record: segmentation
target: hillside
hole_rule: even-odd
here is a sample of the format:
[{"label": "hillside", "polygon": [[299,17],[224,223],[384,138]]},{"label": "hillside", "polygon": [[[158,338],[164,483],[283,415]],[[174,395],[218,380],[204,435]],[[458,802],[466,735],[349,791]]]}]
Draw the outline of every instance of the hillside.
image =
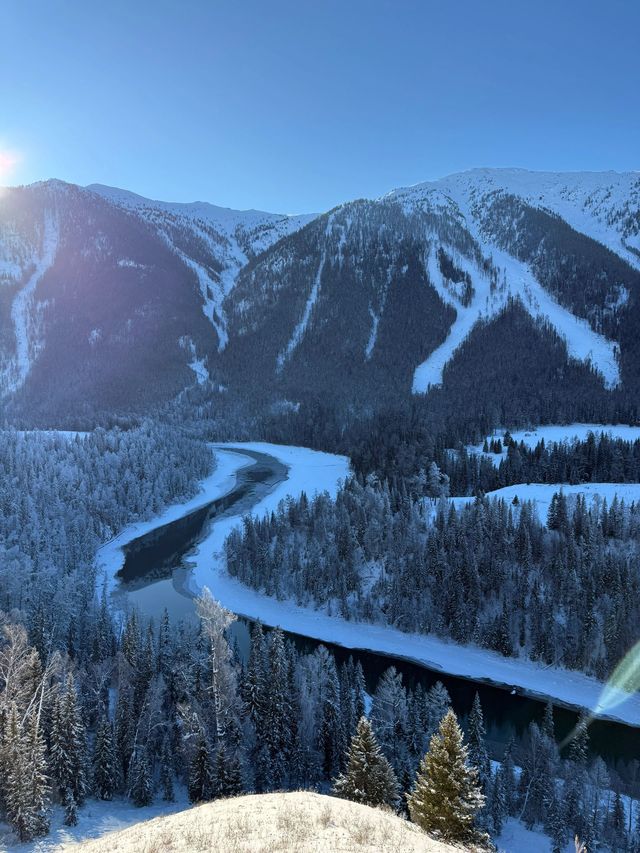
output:
[{"label": "hillside", "polygon": [[97,840],[63,846],[62,850],[83,853],[196,853],[207,851],[218,851],[226,853],[309,853],[317,851],[335,851],[371,853],[447,853],[455,848],[430,839],[415,826],[390,813],[342,800],[307,792],[279,794],[252,795],[226,800],[220,800],[136,825],[122,831],[110,833]]},{"label": "hillside", "polygon": [[[235,211],[202,202],[179,204],[146,199],[126,191],[97,185],[84,188],[53,181],[3,191],[0,197],[0,398],[9,410],[29,420],[151,409],[192,387],[220,406],[231,398],[244,408],[293,407],[313,399],[355,416],[428,396],[449,412],[462,400],[515,424],[524,405],[530,420],[608,418],[640,400],[640,177],[635,173],[537,173],[520,170],[479,169],[396,191],[375,200],[351,201],[321,215],[286,216],[258,211]],[[508,365],[508,395],[500,388]]]}]

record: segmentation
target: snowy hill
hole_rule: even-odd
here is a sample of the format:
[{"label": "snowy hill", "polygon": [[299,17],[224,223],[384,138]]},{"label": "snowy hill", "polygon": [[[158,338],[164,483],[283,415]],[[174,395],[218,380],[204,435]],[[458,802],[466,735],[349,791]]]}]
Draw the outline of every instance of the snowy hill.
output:
[{"label": "snowy hill", "polygon": [[447,369],[479,332],[516,306],[530,317],[530,328],[541,329],[567,349],[565,357],[595,373],[609,391],[637,375],[635,362],[628,361],[637,324],[640,281],[640,176],[633,174],[542,174],[513,170],[478,170],[393,192],[377,200],[348,203],[315,220],[308,228],[269,250],[238,276],[238,285],[227,301],[230,326],[243,362],[259,349],[263,365],[290,396],[302,393],[310,377],[328,391],[347,375],[349,395],[363,387],[392,388],[422,394],[445,382]]},{"label": "snowy hill", "polygon": [[254,795],[218,801],[135,825],[123,831],[110,833],[99,839],[82,843],[63,845],[61,849],[83,853],[105,853],[116,850],[120,853],[145,853],[158,850],[168,853],[198,853],[206,851],[258,853],[277,850],[283,853],[308,853],[312,851],[335,851],[371,853],[396,850],[419,853],[453,853],[455,848],[432,840],[415,826],[390,813],[342,800],[307,792]]},{"label": "snowy hill", "polygon": [[451,175],[436,181],[423,183],[394,191],[391,196],[415,203],[442,195],[454,201],[462,211],[477,208],[472,211],[474,218],[479,219],[477,207],[493,193],[503,193],[518,197],[533,207],[552,212],[562,218],[574,229],[602,243],[630,263],[640,268],[640,172],[535,172],[523,169],[501,169],[479,168]]},{"label": "snowy hill", "polygon": [[[448,396],[465,397],[470,387],[484,405],[505,406],[486,367],[495,362],[510,366],[519,396],[566,398],[566,392],[594,400],[588,416],[606,417],[607,395],[620,391],[628,403],[640,397],[640,175],[636,173],[536,173],[513,169],[480,169],[394,191],[376,200],[348,202],[323,215],[286,216],[253,210],[235,211],[203,202],[184,204],[150,200],[124,190],[98,185],[80,188],[56,180],[2,192],[0,202],[0,397],[32,412],[144,409],[198,383],[290,405],[315,396],[332,405],[357,411],[392,404],[443,386]],[[520,418],[519,403],[503,419]],[[571,403],[567,417],[584,417]]]},{"label": "snowy hill", "polygon": [[240,211],[220,207],[204,202],[174,203],[151,200],[127,191],[94,183],[86,188],[114,204],[135,213],[151,225],[168,245],[197,275],[203,299],[203,311],[214,327],[218,336],[220,350],[228,343],[223,304],[224,298],[232,289],[239,272],[248,262],[249,258],[265,250],[278,240],[292,233],[313,219],[315,215],[287,216],[254,210]]}]

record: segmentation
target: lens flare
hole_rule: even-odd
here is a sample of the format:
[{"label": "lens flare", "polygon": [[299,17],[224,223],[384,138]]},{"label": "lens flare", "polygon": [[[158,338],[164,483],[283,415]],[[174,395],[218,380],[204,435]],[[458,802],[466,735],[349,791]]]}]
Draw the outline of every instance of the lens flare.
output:
[{"label": "lens flare", "polygon": [[640,689],[640,640],[630,650],[618,664],[606,684],[593,711],[594,715],[600,715],[622,704]]},{"label": "lens flare", "polygon": [[629,651],[617,665],[612,674],[603,688],[596,704],[560,745],[561,749],[575,738],[581,726],[588,726],[596,717],[604,715],[628,700],[640,689],[640,640]]},{"label": "lens flare", "polygon": [[0,180],[8,178],[18,163],[20,158],[16,153],[5,149],[0,149]]}]

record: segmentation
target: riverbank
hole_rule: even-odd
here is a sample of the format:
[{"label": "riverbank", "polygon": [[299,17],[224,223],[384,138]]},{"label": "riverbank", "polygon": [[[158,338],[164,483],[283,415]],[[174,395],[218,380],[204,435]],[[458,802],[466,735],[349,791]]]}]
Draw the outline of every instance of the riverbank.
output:
[{"label": "riverbank", "polygon": [[[606,709],[601,705],[605,686],[602,682],[578,672],[545,666],[523,659],[505,658],[494,652],[474,646],[461,646],[433,636],[407,634],[388,626],[350,621],[285,600],[279,601],[243,585],[226,573],[224,543],[231,530],[242,523],[242,513],[233,513],[212,522],[209,530],[189,555],[184,580],[184,593],[196,596],[206,585],[223,605],[239,615],[322,642],[332,643],[348,649],[368,651],[407,661],[455,676],[509,689],[542,701],[548,700],[571,709],[600,709],[597,718],[640,728],[640,696],[619,693],[616,705],[609,690]],[[328,491],[333,497],[349,472],[348,459],[305,449],[251,442],[217,445],[220,468],[211,476],[220,478],[218,497],[227,485],[232,490],[237,472],[253,461],[242,455],[243,449],[270,455],[288,468],[288,477],[249,510],[258,517],[274,510],[287,495]],[[200,494],[200,502],[169,507],[158,519],[128,528],[101,550],[113,578],[122,565],[122,547],[137,536],[181,516],[212,499],[213,483],[209,482],[207,499]],[[231,480],[224,480],[222,459]]]},{"label": "riverbank", "polygon": [[217,452],[217,445],[210,445],[215,466],[211,474],[201,482],[199,492],[188,501],[169,505],[158,515],[150,519],[136,522],[126,526],[114,537],[99,548],[96,554],[96,562],[99,579],[105,579],[110,593],[114,590],[118,582],[117,575],[125,561],[124,548],[134,540],[149,533],[154,530],[184,517],[232,491],[236,484],[239,472],[254,463],[253,459],[241,453],[235,453],[229,450],[223,453]]}]

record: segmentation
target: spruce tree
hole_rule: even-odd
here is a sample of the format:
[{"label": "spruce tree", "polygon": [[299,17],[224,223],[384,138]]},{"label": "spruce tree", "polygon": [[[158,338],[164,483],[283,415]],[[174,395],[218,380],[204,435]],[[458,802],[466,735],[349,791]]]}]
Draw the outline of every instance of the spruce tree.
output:
[{"label": "spruce tree", "polygon": [[37,712],[33,713],[26,726],[26,733],[21,731],[17,709],[14,703],[10,708],[4,734],[8,773],[4,784],[7,815],[9,822],[21,841],[28,841],[40,836],[46,835],[49,829],[48,806],[49,784],[46,769],[45,745]]},{"label": "spruce tree", "polygon": [[467,748],[464,743],[463,735],[453,710],[449,710],[441,722],[438,732],[431,739],[429,749],[421,763],[413,790],[407,797],[411,819],[424,830],[438,838],[455,843],[472,843],[485,842],[486,838],[476,827],[476,816],[484,805],[485,799],[481,791],[477,769],[469,765]]},{"label": "spruce tree", "polygon": [[53,779],[57,786],[61,802],[67,802],[70,791],[78,806],[82,804],[85,798],[87,789],[86,774],[86,741],[85,728],[81,717],[73,675],[69,674],[66,680],[64,690],[56,699],[53,710],[51,732],[51,766]]},{"label": "spruce tree", "polygon": [[491,767],[485,741],[486,735],[483,713],[478,692],[476,692],[468,723],[468,741],[469,761],[478,771],[478,776],[483,788],[486,795],[491,775]]},{"label": "spruce tree", "polygon": [[588,755],[589,739],[588,729],[589,721],[589,717],[585,712],[579,716],[569,748],[569,758],[581,767],[585,767],[587,762]]},{"label": "spruce tree", "polygon": [[363,715],[359,722],[348,751],[347,766],[346,771],[335,779],[333,787],[334,793],[343,798],[371,806],[387,805],[395,808],[398,802],[398,782],[391,766],[379,747],[369,721]]},{"label": "spruce tree", "polygon": [[496,835],[500,835],[505,820],[508,815],[508,809],[507,798],[505,788],[505,777],[499,767],[493,778],[493,782],[490,801],[490,810],[494,831]]},{"label": "spruce tree", "polygon": [[209,748],[205,735],[201,732],[198,737],[195,752],[190,767],[188,783],[188,793],[191,803],[207,802],[213,799],[216,792]]},{"label": "spruce tree", "polygon": [[112,725],[105,714],[101,719],[97,727],[93,758],[93,790],[96,797],[102,800],[111,800],[116,788],[117,772]]},{"label": "spruce tree", "polygon": [[565,813],[563,805],[554,789],[546,805],[545,830],[552,840],[552,853],[561,853],[566,846],[567,834],[567,829]]},{"label": "spruce tree", "polygon": [[129,794],[134,804],[138,807],[142,807],[150,805],[153,800],[153,788],[149,763],[146,749],[139,748],[134,756],[130,772],[130,779]]},{"label": "spruce tree", "polygon": [[163,741],[160,765],[160,776],[159,780],[162,791],[163,800],[166,802],[174,802],[175,799],[173,782],[174,772],[172,757],[168,737],[166,735]]}]

